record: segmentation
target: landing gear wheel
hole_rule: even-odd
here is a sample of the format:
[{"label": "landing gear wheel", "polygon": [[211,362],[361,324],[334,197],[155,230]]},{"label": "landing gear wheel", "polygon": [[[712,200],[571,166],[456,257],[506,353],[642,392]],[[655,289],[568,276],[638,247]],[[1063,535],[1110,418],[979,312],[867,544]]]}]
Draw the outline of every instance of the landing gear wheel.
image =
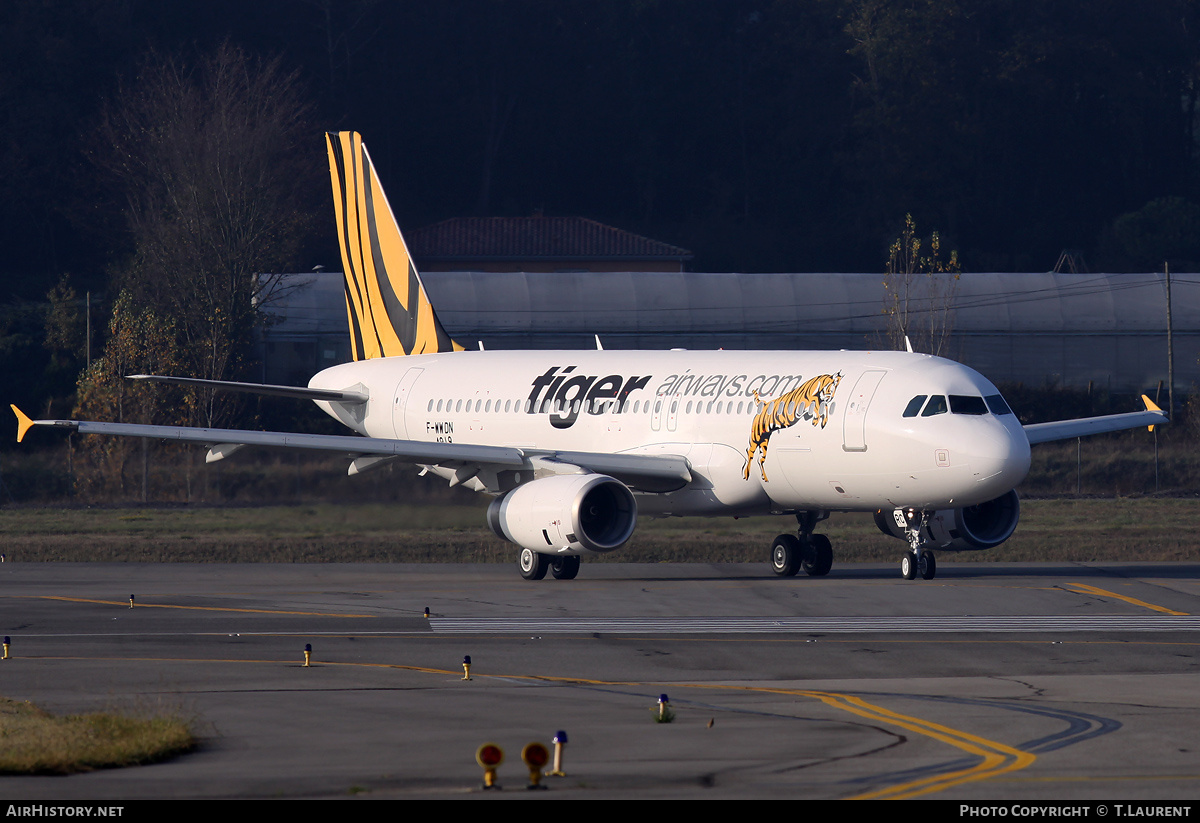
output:
[{"label": "landing gear wheel", "polygon": [[550,558],[546,555],[541,554],[524,547],[519,554],[519,566],[522,577],[528,580],[540,580],[544,578],[550,564]]},{"label": "landing gear wheel", "polygon": [[581,559],[578,555],[566,555],[556,557],[551,561],[549,567],[552,575],[555,579],[562,580],[567,580],[574,579],[577,575],[580,567]]},{"label": "landing gear wheel", "polygon": [[802,561],[801,543],[796,536],[789,534],[781,534],[774,541],[771,552],[771,561],[772,569],[777,576],[784,577],[795,575],[799,569]]},{"label": "landing gear wheel", "polygon": [[936,575],[936,560],[934,554],[929,551],[923,551],[917,565],[919,574],[923,580],[932,580]]},{"label": "landing gear wheel", "polygon": [[907,580],[911,580],[915,578],[916,574],[917,560],[916,556],[914,552],[907,552],[901,560],[901,573],[903,578]]},{"label": "landing gear wheel", "polygon": [[810,550],[806,554],[802,567],[809,576],[824,576],[831,570],[833,560],[832,547],[827,535],[815,534],[810,537]]}]

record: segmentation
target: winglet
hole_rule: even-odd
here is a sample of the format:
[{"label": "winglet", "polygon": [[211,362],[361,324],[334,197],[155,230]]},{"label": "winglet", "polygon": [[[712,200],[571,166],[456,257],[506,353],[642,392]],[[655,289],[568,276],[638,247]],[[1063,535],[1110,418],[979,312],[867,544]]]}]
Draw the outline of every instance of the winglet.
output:
[{"label": "winglet", "polygon": [[30,428],[34,425],[34,421],[26,415],[14,404],[10,404],[10,407],[16,415],[18,424],[17,437],[17,442],[22,442],[23,438]]},{"label": "winglet", "polygon": [[[1150,399],[1147,395],[1142,395],[1142,399],[1145,404],[1148,411],[1162,411],[1160,407],[1152,401]],[[1154,432],[1154,425],[1148,425],[1148,432]]]}]

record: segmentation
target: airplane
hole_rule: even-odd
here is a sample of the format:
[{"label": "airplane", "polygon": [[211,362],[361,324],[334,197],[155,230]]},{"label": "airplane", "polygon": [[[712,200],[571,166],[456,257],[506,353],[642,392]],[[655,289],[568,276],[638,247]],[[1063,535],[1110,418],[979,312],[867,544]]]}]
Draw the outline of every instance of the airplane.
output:
[{"label": "airplane", "polygon": [[882,533],[906,542],[900,568],[903,579],[934,579],[937,551],[986,550],[1010,538],[1021,515],[1016,489],[1029,471],[1031,444],[1166,423],[1168,416],[1143,394],[1144,411],[1022,426],[994,384],[974,370],[951,360],[910,351],[608,351],[540,351],[468,351],[448,336],[429,299],[359,133],[327,133],[326,137],[354,359],[313,375],[306,388],[156,375],[131,375],[135,379],[308,399],[353,431],[353,435],[322,435],[65,420],[32,420],[15,407],[20,442],[33,426],[62,428],[87,434],[145,437],[207,444],[209,462],[223,459],[246,445],[346,453],[351,476],[394,460],[419,465],[423,472],[492,496],[486,519],[493,533],[517,546],[519,570],[525,579],[575,579],[582,558],[618,550],[632,538],[638,517],[794,515],[797,532],[780,534],[770,547],[770,566],[777,576],[826,575],[833,564],[832,544],[816,527],[834,512],[870,512]]}]

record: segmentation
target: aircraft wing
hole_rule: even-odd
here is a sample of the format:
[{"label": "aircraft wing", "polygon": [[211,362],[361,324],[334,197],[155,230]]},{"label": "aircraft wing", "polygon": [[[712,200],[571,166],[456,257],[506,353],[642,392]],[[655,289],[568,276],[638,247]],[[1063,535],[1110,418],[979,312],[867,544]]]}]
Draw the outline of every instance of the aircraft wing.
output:
[{"label": "aircraft wing", "polygon": [[[537,453],[542,464],[551,463],[561,465],[570,473],[572,466],[613,477],[638,491],[653,492],[667,492],[681,489],[692,482],[693,478],[686,458],[682,456],[661,454],[652,455],[558,451],[554,452]],[[526,451],[532,455],[536,452]]]},{"label": "aircraft wing", "polygon": [[329,435],[66,420],[32,420],[15,406],[11,406],[18,419],[18,443],[34,426],[64,429],[90,435],[127,436],[205,444],[209,446],[208,462],[221,459],[242,446],[301,449],[342,453],[353,459],[350,470],[352,474],[376,464],[382,459],[396,459],[415,464],[456,468],[469,467],[463,478],[474,476],[470,468],[547,470],[551,473],[573,473],[582,470],[609,475],[640,491],[670,491],[682,488],[693,480],[686,458],[674,455],[651,455],[574,452],[454,443],[444,443],[364,437],[355,435]]},{"label": "aircraft wing", "polygon": [[1041,443],[1130,429],[1145,425],[1152,431],[1154,426],[1169,423],[1167,415],[1144,394],[1142,398],[1147,407],[1145,411],[1027,425],[1023,427],[1031,445]]}]

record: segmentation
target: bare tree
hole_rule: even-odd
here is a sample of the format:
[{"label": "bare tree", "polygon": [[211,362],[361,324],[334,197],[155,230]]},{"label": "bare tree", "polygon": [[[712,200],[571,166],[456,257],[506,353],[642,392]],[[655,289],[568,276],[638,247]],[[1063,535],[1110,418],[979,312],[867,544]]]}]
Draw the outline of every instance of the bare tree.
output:
[{"label": "bare tree", "polygon": [[[189,64],[175,58],[150,57],[133,82],[125,85],[105,111],[97,135],[102,148],[93,155],[121,192],[134,249],[131,261],[118,272],[116,285],[130,293],[133,302],[171,320],[179,338],[184,366],[194,375],[217,380],[235,378],[245,363],[258,308],[279,286],[278,276],[293,260],[309,227],[315,173],[321,167],[314,148],[320,145],[305,123],[309,109],[295,74],[284,71],[278,59],[263,61],[227,44]],[[210,400],[199,405],[198,422],[214,426],[220,416]]]},{"label": "bare tree", "polygon": [[883,312],[888,319],[884,342],[891,349],[904,349],[910,342],[915,350],[940,356],[945,354],[949,338],[953,330],[953,312],[961,269],[956,251],[951,251],[949,260],[941,260],[940,237],[936,231],[929,237],[929,255],[921,255],[922,239],[917,235],[914,218],[908,214],[901,235],[891,244],[884,282],[885,295]]}]

